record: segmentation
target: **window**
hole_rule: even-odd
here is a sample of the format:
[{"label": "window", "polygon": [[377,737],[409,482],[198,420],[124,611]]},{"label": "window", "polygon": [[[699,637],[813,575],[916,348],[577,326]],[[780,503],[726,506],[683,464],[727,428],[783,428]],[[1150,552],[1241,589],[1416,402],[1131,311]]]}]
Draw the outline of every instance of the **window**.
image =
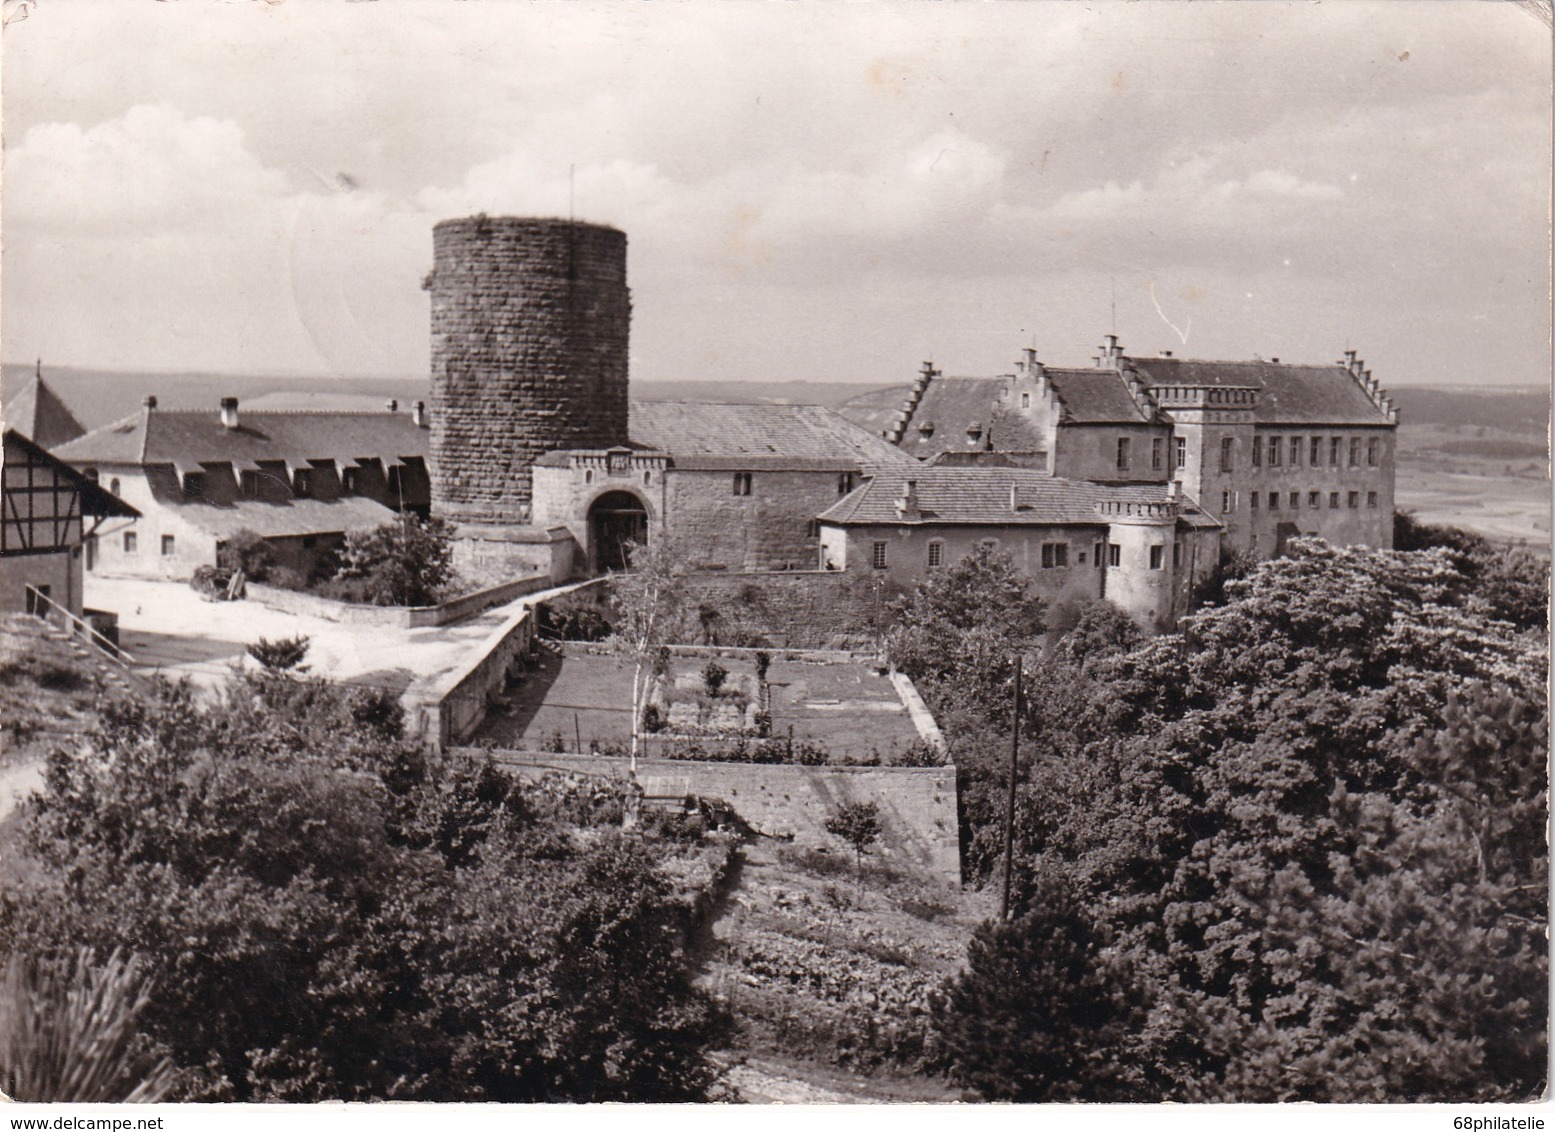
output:
[{"label": "window", "polygon": [[1309,456],[1309,463],[1312,467],[1316,467],[1320,465],[1321,459],[1322,437],[1313,435],[1310,439]]},{"label": "window", "polygon": [[1273,467],[1279,466],[1281,462],[1281,441],[1279,437],[1272,436],[1268,438],[1268,466]]},{"label": "window", "polygon": [[138,553],[138,541],[136,532],[132,531],[126,531],[123,535],[123,552],[127,555],[132,555]]},{"label": "window", "polygon": [[1182,564],[1183,554],[1183,543],[1179,540],[1174,542],[1173,547],[1173,566],[1174,570],[1180,568]]},{"label": "window", "polygon": [[944,546],[942,542],[936,540],[929,543],[927,549],[927,564],[929,569],[935,569],[943,566],[943,552]]},{"label": "window", "polygon": [[[342,470],[341,474],[342,494],[352,495],[357,492],[359,484],[359,468],[351,467]],[[245,490],[245,494],[251,494]]]},{"label": "window", "polygon": [[1031,396],[1029,392],[1023,392],[1021,395],[1021,409],[1029,409],[1031,402]]},{"label": "window", "polygon": [[1329,464],[1336,467],[1340,462],[1341,438],[1337,437],[1330,437],[1329,450]]},{"label": "window", "polygon": [[1230,437],[1223,437],[1220,441],[1219,469],[1222,473],[1231,472],[1233,468],[1234,440]]},{"label": "window", "polygon": [[1000,544],[998,538],[986,538],[979,541],[979,545],[986,550],[991,552],[997,550]]},{"label": "window", "polygon": [[643,473],[643,482],[645,486],[651,486],[652,480],[652,474],[651,470],[645,470]]},{"label": "window", "polygon": [[1293,491],[1288,494],[1288,507],[1292,510],[1298,510],[1300,505],[1300,492]]},{"label": "window", "polygon": [[1348,508],[1355,509],[1359,507],[1359,501],[1360,493],[1357,491],[1350,491],[1348,494]]},{"label": "window", "polygon": [[1159,570],[1163,568],[1164,564],[1164,546],[1160,544],[1150,545],[1149,552],[1149,568],[1153,570]]},{"label": "window", "polygon": [[1175,455],[1175,467],[1179,469],[1184,468],[1186,463],[1186,438],[1179,437],[1174,439]]},{"label": "window", "polygon": [[1370,508],[1376,508],[1378,505],[1378,493],[1375,491],[1369,491],[1367,494],[1367,506]]},{"label": "window", "polygon": [[1275,510],[1280,508],[1280,496],[1278,492],[1269,492],[1268,504],[1269,510]]},{"label": "window", "polygon": [[1256,511],[1259,509],[1260,493],[1256,491],[1250,493],[1250,509]]},{"label": "window", "polygon": [[1064,542],[1044,543],[1041,547],[1041,560],[1042,568],[1068,568],[1068,544]]},{"label": "window", "polygon": [[1308,491],[1308,497],[1307,504],[1310,509],[1321,509],[1321,492],[1317,491]]},{"label": "window", "polygon": [[110,493],[115,496],[120,496],[121,492],[121,480],[117,477],[110,479]]},{"label": "window", "polygon": [[1379,442],[1377,438],[1368,439],[1367,446],[1367,464],[1370,466],[1376,466],[1379,461]]},{"label": "window", "polygon": [[184,494],[188,496],[203,496],[205,489],[205,476],[203,472],[191,472],[183,474],[182,486]]},{"label": "window", "polygon": [[[737,472],[733,474],[732,494],[736,496],[751,496],[752,482],[752,474],[747,472]],[[885,544],[877,544],[878,547]]]},{"label": "window", "polygon": [[175,536],[169,534],[161,535],[160,545],[162,557],[174,555],[175,545]]},{"label": "window", "polygon": [[1116,467],[1120,470],[1127,470],[1130,465],[1130,439],[1126,437],[1121,437],[1117,439],[1116,454]]},{"label": "window", "polygon": [[1352,467],[1359,466],[1360,460],[1360,438],[1356,437],[1351,437],[1349,445],[1349,465]]},{"label": "window", "polygon": [[1252,464],[1254,467],[1261,466],[1262,460],[1262,446],[1260,440],[1256,436],[1252,438],[1251,448]]},{"label": "window", "polygon": [[1093,556],[1095,567],[1099,569],[1104,567],[1106,563],[1106,557],[1107,543],[1099,541],[1094,544],[1094,552]]},{"label": "window", "polygon": [[1119,544],[1107,543],[1107,557],[1108,565],[1112,567],[1119,567],[1121,563],[1121,548]]},{"label": "window", "polygon": [[837,494],[840,496],[845,495],[853,490],[855,485],[854,473],[850,472],[840,473],[837,480]]},{"label": "window", "polygon": [[807,524],[806,533],[808,538],[814,539],[820,537],[820,522],[816,519],[811,519]]},{"label": "window", "polygon": [[887,541],[874,541],[872,547],[872,568],[882,570],[887,568]]},{"label": "window", "polygon": [[1302,442],[1300,437],[1293,436],[1289,438],[1289,462],[1292,467],[1299,466],[1302,448]]},{"label": "window", "polygon": [[593,483],[593,469],[585,469],[584,480],[585,486]]},{"label": "window", "polygon": [[1229,513],[1234,511],[1234,506],[1235,498],[1234,493],[1228,490],[1222,491],[1222,513]]},{"label": "window", "polygon": [[1164,438],[1153,438],[1151,444],[1151,464],[1152,470],[1161,470],[1164,465],[1164,454],[1165,442]]},{"label": "window", "polygon": [[306,498],[311,496],[313,492],[313,475],[311,469],[299,468],[293,472],[293,495],[298,498]]},{"label": "window", "polygon": [[1329,497],[1329,505],[1330,509],[1338,509],[1340,505],[1340,493],[1337,491],[1332,491]]}]

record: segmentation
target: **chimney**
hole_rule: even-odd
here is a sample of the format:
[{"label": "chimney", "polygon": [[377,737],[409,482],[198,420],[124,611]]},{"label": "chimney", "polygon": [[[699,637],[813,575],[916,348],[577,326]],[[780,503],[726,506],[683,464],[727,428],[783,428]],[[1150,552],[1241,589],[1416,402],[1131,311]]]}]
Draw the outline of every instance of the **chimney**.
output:
[{"label": "chimney", "polygon": [[1168,498],[1174,501],[1180,499],[1182,486],[1180,480],[1172,479],[1168,485]]},{"label": "chimney", "polygon": [[148,411],[156,410],[158,402],[156,395],[146,395],[143,400],[143,408]]},{"label": "chimney", "polygon": [[412,413],[413,422],[417,428],[426,428],[428,421],[425,401],[419,400],[414,403]]},{"label": "chimney", "polygon": [[234,397],[222,397],[220,401],[220,417],[223,427],[228,430],[235,430],[239,427],[238,398]]},{"label": "chimney", "polygon": [[1024,368],[1028,374],[1036,368],[1037,360],[1037,351],[1035,347],[1027,347],[1023,349],[1024,359]]},{"label": "chimney", "polygon": [[397,399],[389,399],[386,403],[386,410],[391,413],[394,413],[398,411],[398,403]]},{"label": "chimney", "polygon": [[916,492],[916,480],[908,479],[903,482],[902,494],[895,502],[895,509],[899,518],[916,520],[922,517]]}]

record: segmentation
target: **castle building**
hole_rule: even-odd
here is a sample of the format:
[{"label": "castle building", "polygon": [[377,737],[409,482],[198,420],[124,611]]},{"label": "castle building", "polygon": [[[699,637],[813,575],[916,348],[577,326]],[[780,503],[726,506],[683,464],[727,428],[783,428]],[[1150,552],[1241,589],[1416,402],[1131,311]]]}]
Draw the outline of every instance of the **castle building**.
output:
[{"label": "castle building", "polygon": [[59,446],[53,453],[142,515],[134,524],[108,523],[85,541],[86,569],[106,575],[187,580],[198,566],[215,564],[221,543],[241,531],[251,531],[269,541],[277,564],[307,576],[349,532],[376,528],[403,511],[426,515],[430,501],[424,406],[375,413],[241,412],[237,398],[222,398],[218,411],[159,410],[156,397],[147,397],[139,412]]},{"label": "castle building", "polygon": [[936,465],[996,463],[1039,469],[1055,477],[1099,483],[1180,484],[1183,495],[1221,523],[1225,548],[1260,558],[1279,554],[1289,537],[1312,534],[1339,545],[1392,546],[1396,409],[1353,350],[1332,366],[1281,364],[1278,359],[1228,362],[1126,356],[1111,335],[1090,369],[1045,367],[1029,348],[1013,374],[995,378],[945,378],[926,365],[886,435],[908,453]]}]

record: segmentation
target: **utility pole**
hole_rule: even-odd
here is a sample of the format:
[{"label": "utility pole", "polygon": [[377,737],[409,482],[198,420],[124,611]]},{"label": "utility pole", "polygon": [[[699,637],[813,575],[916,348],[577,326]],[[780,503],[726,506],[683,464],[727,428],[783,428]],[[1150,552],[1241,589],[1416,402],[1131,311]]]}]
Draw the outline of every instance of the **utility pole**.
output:
[{"label": "utility pole", "polygon": [[1011,745],[1005,825],[1005,845],[1003,887],[1000,914],[1001,922],[1007,921],[1009,916],[1012,876],[1015,803],[1022,692],[1022,658],[1017,654],[1015,666]]}]

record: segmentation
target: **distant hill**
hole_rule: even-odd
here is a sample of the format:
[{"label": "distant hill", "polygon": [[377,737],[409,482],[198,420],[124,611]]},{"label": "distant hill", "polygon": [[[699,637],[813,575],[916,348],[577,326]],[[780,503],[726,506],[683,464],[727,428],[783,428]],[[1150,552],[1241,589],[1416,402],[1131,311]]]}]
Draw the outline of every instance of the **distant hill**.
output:
[{"label": "distant hill", "polygon": [[[269,410],[359,410],[379,408],[390,398],[398,400],[403,407],[428,396],[427,377],[326,378],[261,375],[215,375],[204,373],[143,373],[46,366],[43,375],[86,428],[96,428],[136,412],[146,395],[154,394],[162,408],[216,408],[220,397],[235,396],[248,406]],[[645,400],[840,405],[869,387],[854,383],[797,381],[772,383],[663,381],[632,383],[632,395]],[[5,400],[19,391],[33,372],[33,366],[9,364],[0,369],[0,415]]]}]

